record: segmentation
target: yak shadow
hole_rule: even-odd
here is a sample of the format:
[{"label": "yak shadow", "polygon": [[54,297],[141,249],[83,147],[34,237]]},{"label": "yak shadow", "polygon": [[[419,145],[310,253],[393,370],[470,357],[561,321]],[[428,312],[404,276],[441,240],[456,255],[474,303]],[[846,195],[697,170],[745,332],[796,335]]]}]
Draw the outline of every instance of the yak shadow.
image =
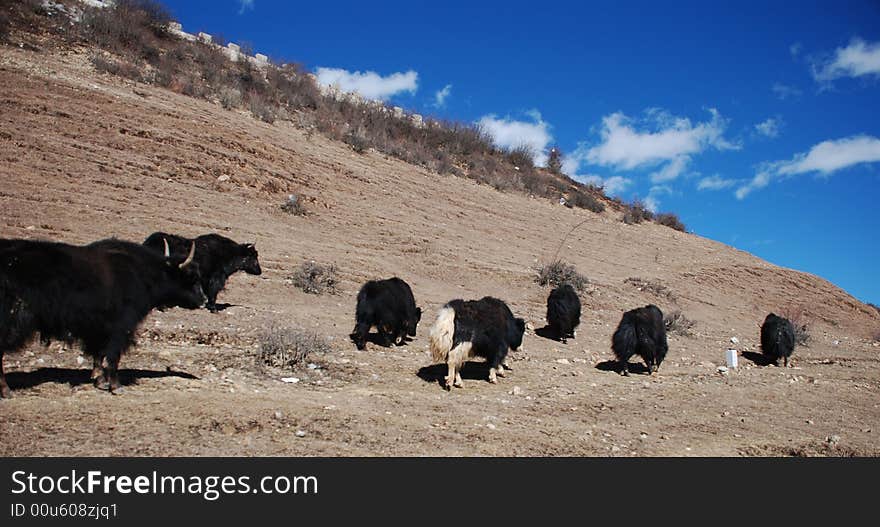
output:
[{"label": "yak shadow", "polygon": [[398,345],[391,341],[385,342],[381,337],[379,333],[368,333],[366,336],[366,342],[380,347],[387,348],[392,348],[396,346],[406,346],[408,343],[414,341],[410,336],[405,336],[401,343]]},{"label": "yak shadow", "polygon": [[[617,373],[620,373],[620,365],[618,360],[609,360],[598,363],[595,368],[601,371],[609,371]],[[643,375],[651,374],[647,366],[640,362],[628,362],[628,371],[632,374],[645,374]]]},{"label": "yak shadow", "polygon": [[761,366],[767,366],[776,364],[776,360],[762,353],[753,352],[747,351],[742,351],[742,357],[751,361],[756,365]]},{"label": "yak shadow", "polygon": [[214,308],[213,310],[206,308],[207,309],[213,313],[217,313],[225,310],[231,307],[237,307],[237,305],[236,304],[226,303],[216,303]]},{"label": "yak shadow", "polygon": [[[92,383],[91,374],[92,369],[78,369],[46,367],[29,372],[12,372],[6,373],[6,379],[9,386],[12,390],[30,388],[46,383],[65,383],[73,387]],[[185,372],[169,371],[158,371],[135,369],[120,369],[118,373],[121,386],[127,386],[137,384],[139,379],[152,378],[175,377],[193,380],[199,380],[196,376]]]},{"label": "yak shadow", "polygon": [[[559,342],[562,342],[562,336],[559,331],[549,325],[547,325],[541,328],[535,329],[535,334],[543,338]],[[573,337],[568,337],[569,339]]]},{"label": "yak shadow", "polygon": [[[445,386],[445,377],[448,372],[448,366],[445,364],[435,364],[420,368],[416,375],[427,383],[437,382],[440,386]],[[475,380],[488,380],[489,372],[489,367],[487,362],[480,362],[468,361],[463,366],[460,372],[462,379]]]}]

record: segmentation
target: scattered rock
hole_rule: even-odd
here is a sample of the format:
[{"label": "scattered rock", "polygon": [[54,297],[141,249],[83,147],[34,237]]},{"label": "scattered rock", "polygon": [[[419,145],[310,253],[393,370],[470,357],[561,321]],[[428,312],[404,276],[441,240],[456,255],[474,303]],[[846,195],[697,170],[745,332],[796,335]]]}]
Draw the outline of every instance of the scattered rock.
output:
[{"label": "scattered rock", "polygon": [[518,386],[514,386],[512,390],[509,392],[511,395],[518,396],[522,394],[522,388]]},{"label": "scattered rock", "polygon": [[227,175],[222,175],[217,178],[217,182],[224,182],[229,180],[231,176]]},{"label": "scattered rock", "polygon": [[283,415],[282,412],[278,411],[275,411],[274,414],[274,418],[278,420],[282,419]]},{"label": "scattered rock", "polygon": [[556,359],[556,361],[557,363],[566,365],[570,364],[570,362],[569,360],[564,358],[559,358],[561,359]]},{"label": "scattered rock", "polygon": [[280,381],[287,383],[292,383],[294,384],[300,382],[300,379],[296,377],[285,377],[280,379],[282,380]]},{"label": "scattered rock", "polygon": [[721,366],[717,367],[717,372],[723,375],[725,375],[729,373],[729,369],[725,366]]},{"label": "scattered rock", "polygon": [[610,449],[612,453],[613,452],[618,452],[622,449],[616,445],[612,445]]},{"label": "scattered rock", "polygon": [[296,434],[297,437],[304,437],[306,436],[306,432],[303,430],[297,430],[295,434]]},{"label": "scattered rock", "polygon": [[489,429],[494,430],[497,428],[495,424],[491,423],[489,423],[485,426]]},{"label": "scattered rock", "polygon": [[827,437],[826,436],[825,442],[832,446],[833,446],[837,445],[840,441],[841,439],[839,435],[832,435]]},{"label": "scattered rock", "polygon": [[82,356],[77,356],[76,359],[76,361],[78,365],[82,365],[85,361]]},{"label": "scattered rock", "polygon": [[737,344],[739,343],[739,339],[735,336],[730,338],[730,342],[733,344]]}]

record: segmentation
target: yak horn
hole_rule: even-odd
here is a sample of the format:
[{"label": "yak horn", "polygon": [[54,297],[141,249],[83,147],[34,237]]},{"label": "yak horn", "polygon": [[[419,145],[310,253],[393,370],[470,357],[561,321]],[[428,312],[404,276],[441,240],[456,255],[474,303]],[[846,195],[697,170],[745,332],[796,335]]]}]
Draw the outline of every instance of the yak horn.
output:
[{"label": "yak horn", "polygon": [[166,259],[170,257],[170,251],[168,243],[166,238],[163,238],[164,248],[164,256]]},{"label": "yak horn", "polygon": [[195,252],[195,242],[192,242],[190,251],[185,261],[180,264],[178,267],[182,269],[189,265],[193,260]]}]

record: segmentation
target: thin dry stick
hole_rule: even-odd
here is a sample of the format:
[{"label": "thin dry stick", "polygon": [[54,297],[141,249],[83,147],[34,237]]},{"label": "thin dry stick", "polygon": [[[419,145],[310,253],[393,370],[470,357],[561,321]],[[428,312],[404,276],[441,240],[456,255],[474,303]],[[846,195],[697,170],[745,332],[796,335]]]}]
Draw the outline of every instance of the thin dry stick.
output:
[{"label": "thin dry stick", "polygon": [[576,229],[591,219],[587,218],[582,221],[574,226],[569,231],[562,239],[553,257],[550,261],[555,261],[558,254],[565,242],[568,236]]}]

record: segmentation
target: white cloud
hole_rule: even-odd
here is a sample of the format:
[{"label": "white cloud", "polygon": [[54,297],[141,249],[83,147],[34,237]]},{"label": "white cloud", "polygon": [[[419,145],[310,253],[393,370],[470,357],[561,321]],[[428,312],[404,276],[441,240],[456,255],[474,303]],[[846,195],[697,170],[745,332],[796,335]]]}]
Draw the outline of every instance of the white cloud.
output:
[{"label": "white cloud", "polygon": [[845,48],[837,48],[833,56],[824,61],[812,64],[812,73],[815,80],[821,82],[827,82],[844,77],[859,77],[869,75],[880,76],[880,42],[871,43],[855,37]]},{"label": "white cloud", "polygon": [[796,87],[790,86],[778,82],[773,84],[771,88],[776,95],[778,99],[783,100],[789,98],[793,98],[798,97],[802,95],[802,91]]},{"label": "white cloud", "polygon": [[606,195],[619,195],[624,191],[632,184],[633,180],[620,176],[614,176],[607,178],[603,178],[597,175],[587,174],[589,175],[574,175],[572,178],[585,184],[593,185],[602,188]]},{"label": "white cloud", "polygon": [[239,0],[240,8],[238,13],[239,15],[243,14],[246,10],[253,10],[254,8],[255,0]]},{"label": "white cloud", "polygon": [[433,105],[438,108],[444,107],[447,99],[451,93],[452,85],[448,84],[443,88],[435,93],[435,101]]},{"label": "white cloud", "polygon": [[352,72],[339,68],[318,67],[316,71],[318,82],[322,85],[335,86],[345,92],[356,92],[368,99],[385,100],[394,95],[405,92],[413,94],[418,90],[418,73],[411,70],[404,73],[396,72],[384,77],[373,71],[362,72],[358,71]]},{"label": "white cloud", "polygon": [[880,162],[880,139],[872,136],[860,135],[840,139],[824,141],[812,147],[809,152],[796,154],[790,161],[780,161],[765,163],[761,166],[756,176],[748,183],[736,190],[736,197],[741,200],[754,190],[766,187],[772,180],[787,177],[814,172],[818,173],[823,176],[829,176],[836,172],[859,164]]},{"label": "white cloud", "polygon": [[756,131],[761,135],[771,138],[778,137],[782,122],[781,118],[769,118],[764,121],[755,125]]},{"label": "white cloud", "polygon": [[660,202],[659,197],[665,194],[673,194],[673,189],[665,185],[655,185],[650,188],[648,196],[643,201],[646,208],[653,213],[657,213],[659,210]]},{"label": "white cloud", "polygon": [[670,181],[681,175],[693,156],[711,148],[719,150],[738,149],[737,145],[724,138],[727,122],[716,109],[709,109],[711,120],[694,124],[687,118],[677,117],[659,109],[646,110],[647,117],[639,124],[618,111],[603,118],[600,133],[602,141],[596,147],[582,144],[575,153],[575,157],[593,164],[625,170],[664,165],[650,176],[654,183]]},{"label": "white cloud", "polygon": [[720,190],[731,187],[737,183],[737,180],[723,178],[719,175],[712,175],[714,176],[705,177],[700,180],[697,186],[698,190]]},{"label": "white cloud", "polygon": [[533,121],[523,121],[511,119],[510,117],[500,118],[493,114],[484,116],[476,123],[491,136],[495,144],[499,147],[512,149],[525,146],[535,154],[535,163],[540,166],[546,165],[547,157],[546,148],[553,139],[549,131],[550,125],[543,120],[541,115],[536,109],[526,113]]}]

